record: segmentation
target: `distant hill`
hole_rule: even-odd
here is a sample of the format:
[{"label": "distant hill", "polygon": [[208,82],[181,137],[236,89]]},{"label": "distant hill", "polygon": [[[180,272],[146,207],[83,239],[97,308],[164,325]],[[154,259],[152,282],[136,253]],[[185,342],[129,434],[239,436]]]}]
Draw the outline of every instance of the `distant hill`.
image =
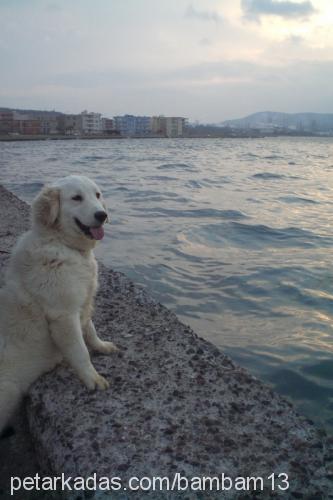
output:
[{"label": "distant hill", "polygon": [[277,112],[266,111],[264,112],[258,112],[240,119],[228,120],[221,123],[221,126],[227,126],[239,129],[270,129],[279,128],[302,131],[315,132],[333,132],[333,113],[328,114],[314,113],[297,113],[293,114]]},{"label": "distant hill", "polygon": [[0,107],[0,112],[7,112],[11,111],[16,112],[22,114],[27,114],[34,117],[41,117],[48,118],[56,116],[62,115],[63,113],[57,111],[51,110],[53,111],[40,110],[22,109],[14,108],[10,108]]}]

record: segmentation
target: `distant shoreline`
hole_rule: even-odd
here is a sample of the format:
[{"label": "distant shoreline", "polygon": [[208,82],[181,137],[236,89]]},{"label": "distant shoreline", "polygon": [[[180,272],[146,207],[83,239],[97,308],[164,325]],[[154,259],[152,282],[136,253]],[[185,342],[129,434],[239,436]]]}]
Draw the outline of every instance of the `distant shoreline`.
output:
[{"label": "distant shoreline", "polygon": [[[78,136],[58,135],[20,135],[16,136],[0,135],[0,142],[11,142],[34,141],[75,140],[97,140],[138,139],[170,139],[169,137],[153,136],[132,136],[128,137],[124,136],[96,135],[82,135]],[[306,133],[300,134],[262,134],[248,133],[250,134],[242,133],[244,134],[226,135],[206,135],[194,136],[172,137],[172,139],[256,139],[265,138],[288,137],[313,137],[332,138],[333,135],[323,135]]]},{"label": "distant shoreline", "polygon": [[70,140],[93,139],[123,139],[126,137],[117,136],[101,135],[91,136],[93,135],[87,136],[79,136],[57,135],[18,135],[16,136],[0,135],[0,142],[10,142],[31,141],[35,141],[58,140]]}]

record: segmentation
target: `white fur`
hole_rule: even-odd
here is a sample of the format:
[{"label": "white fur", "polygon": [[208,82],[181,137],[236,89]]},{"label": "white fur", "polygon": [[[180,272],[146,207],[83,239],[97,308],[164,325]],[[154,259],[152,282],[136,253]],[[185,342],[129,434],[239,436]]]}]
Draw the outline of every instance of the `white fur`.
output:
[{"label": "white fur", "polygon": [[[97,264],[92,250],[97,242],[85,235],[75,221],[75,217],[84,225],[91,227],[100,225],[94,217],[96,211],[106,211],[101,194],[99,200],[96,195],[101,190],[89,179],[82,176],[69,176],[48,187],[44,188],[34,201],[32,207],[32,229],[21,237],[14,248],[6,275],[5,284],[0,291],[0,432],[4,428],[21,397],[41,374],[54,368],[64,358],[88,389],[105,389],[109,386],[107,380],[99,375],[92,364],[86,344],[99,352],[107,354],[117,350],[113,343],[100,340],[96,333],[91,317],[97,284]],[[72,200],[79,195],[83,200]]]}]

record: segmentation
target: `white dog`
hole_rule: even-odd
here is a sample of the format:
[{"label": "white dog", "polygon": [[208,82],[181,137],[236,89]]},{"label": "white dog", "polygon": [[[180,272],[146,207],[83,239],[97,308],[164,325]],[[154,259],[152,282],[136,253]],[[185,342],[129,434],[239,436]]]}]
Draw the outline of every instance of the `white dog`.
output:
[{"label": "white dog", "polygon": [[108,354],[117,350],[113,343],[103,341],[97,336],[91,317],[97,284],[97,265],[92,249],[104,235],[103,224],[107,218],[101,192],[95,183],[83,176],[69,176],[42,190],[32,204],[32,229],[21,237],[13,251],[6,276],[5,286],[0,290],[0,432],[4,428],[21,397],[41,374],[50,370],[64,358],[88,389],[107,389],[108,381],[98,374],[91,362],[86,344],[100,353]]}]

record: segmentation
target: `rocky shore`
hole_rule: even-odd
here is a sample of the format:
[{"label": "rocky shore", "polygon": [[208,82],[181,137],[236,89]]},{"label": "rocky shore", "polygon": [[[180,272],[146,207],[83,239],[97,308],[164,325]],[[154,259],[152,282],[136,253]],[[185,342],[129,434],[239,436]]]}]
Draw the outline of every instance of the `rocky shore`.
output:
[{"label": "rocky shore", "polygon": [[[235,363],[212,344],[200,338],[187,326],[181,323],[173,313],[158,303],[123,275],[100,264],[100,283],[94,320],[100,336],[115,342],[121,350],[113,356],[93,355],[93,364],[111,383],[110,389],[104,392],[89,393],[65,365],[39,379],[31,389],[21,413],[17,433],[0,441],[0,487],[6,492],[10,475],[26,475],[35,471],[48,476],[96,476],[118,477],[122,480],[121,498],[129,498],[128,491],[123,488],[132,477],[168,477],[172,481],[176,473],[187,479],[223,475],[231,478],[234,486],[226,492],[207,492],[189,491],[179,494],[179,498],[234,498],[284,498],[333,499],[333,440],[315,427],[312,422],[298,414],[289,402]],[[29,206],[0,186],[0,209],[2,215],[0,229],[0,272],[5,267],[14,240],[29,226]],[[263,479],[263,492],[235,488],[235,477],[254,477]],[[135,498],[178,498],[178,493],[141,492]],[[286,486],[279,474],[288,474],[289,488],[283,491],[277,485]],[[275,480],[275,491],[272,491],[272,473]]]}]

